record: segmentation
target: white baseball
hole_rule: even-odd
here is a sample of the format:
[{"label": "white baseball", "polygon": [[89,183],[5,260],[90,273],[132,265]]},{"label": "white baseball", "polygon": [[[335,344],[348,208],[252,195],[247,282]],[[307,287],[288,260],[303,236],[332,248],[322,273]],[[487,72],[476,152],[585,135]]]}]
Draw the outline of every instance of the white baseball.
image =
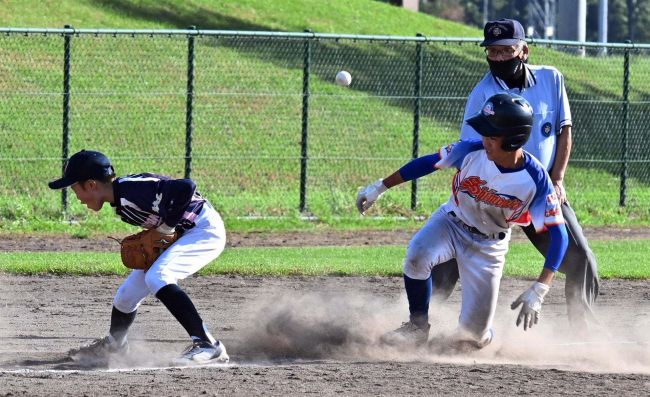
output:
[{"label": "white baseball", "polygon": [[337,84],[343,86],[348,86],[351,84],[352,78],[349,72],[343,70],[338,72],[335,79]]}]

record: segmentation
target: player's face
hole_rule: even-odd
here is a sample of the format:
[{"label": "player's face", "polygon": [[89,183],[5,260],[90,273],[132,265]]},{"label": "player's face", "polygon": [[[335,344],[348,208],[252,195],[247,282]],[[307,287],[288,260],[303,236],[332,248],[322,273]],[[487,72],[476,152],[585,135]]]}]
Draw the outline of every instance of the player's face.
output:
[{"label": "player's face", "polygon": [[100,190],[98,185],[96,181],[92,180],[81,182],[70,186],[75,193],[79,201],[84,204],[90,209],[94,211],[100,211],[104,203],[104,202],[100,195]]},{"label": "player's face", "polygon": [[503,141],[503,137],[486,137],[482,137],[483,145],[489,160],[499,163],[499,161],[509,152],[505,152],[501,147]]}]

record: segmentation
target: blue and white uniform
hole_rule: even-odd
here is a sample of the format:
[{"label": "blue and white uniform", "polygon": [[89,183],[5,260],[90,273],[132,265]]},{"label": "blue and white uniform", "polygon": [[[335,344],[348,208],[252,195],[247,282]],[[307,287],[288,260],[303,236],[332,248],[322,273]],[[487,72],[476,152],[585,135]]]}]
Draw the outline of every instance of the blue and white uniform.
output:
[{"label": "blue and white uniform", "polygon": [[136,310],[144,298],[150,294],[154,295],[164,286],[174,284],[198,271],[220,255],[225,246],[226,234],[223,222],[217,211],[196,190],[196,186],[191,179],[172,179],[168,177],[149,173],[118,177],[113,183],[114,201],[113,206],[117,215],[125,222],[147,229],[156,228],[164,224],[175,228],[182,236],[160,255],[148,271],[133,270],[117,291],[114,301],[114,306],[123,313],[130,313]]},{"label": "blue and white uniform", "polygon": [[[539,161],[524,151],[525,163],[520,169],[504,169],[489,160],[481,141],[461,141],[442,148],[438,153],[419,158],[399,169],[405,181],[425,175],[437,169],[454,167],[458,169],[452,184],[452,193],[448,201],[432,214],[426,225],[416,233],[409,243],[403,271],[408,278],[419,280],[428,280],[435,265],[457,258],[462,286],[462,302],[459,322],[461,330],[467,332],[479,342],[491,339],[493,318],[495,312],[500,281],[510,238],[510,228],[516,224],[528,225],[532,223],[537,230],[564,223],[559,203],[549,176]],[[564,253],[561,249],[557,256],[549,255],[544,266],[556,271]]]},{"label": "blue and white uniform", "polygon": [[[467,119],[480,112],[486,100],[496,94],[506,92],[524,97],[530,104],[534,111],[532,132],[528,141],[523,148],[541,162],[548,172],[553,165],[555,158],[557,136],[561,131],[562,127],[572,125],[571,113],[564,83],[564,77],[555,67],[526,65],[526,77],[523,89],[509,88],[506,83],[489,72],[484,77],[474,88],[470,94],[466,105],[463,120]],[[460,140],[481,139],[480,135],[469,125],[463,121],[461,129]]]}]

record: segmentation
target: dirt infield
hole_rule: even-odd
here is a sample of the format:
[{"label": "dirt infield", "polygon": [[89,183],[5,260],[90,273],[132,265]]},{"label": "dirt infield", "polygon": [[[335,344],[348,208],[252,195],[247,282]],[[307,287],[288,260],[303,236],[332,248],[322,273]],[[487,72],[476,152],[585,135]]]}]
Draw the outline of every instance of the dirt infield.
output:
[{"label": "dirt infield", "polygon": [[[193,368],[166,367],[168,362],[182,350],[187,340],[183,330],[155,298],[144,301],[130,336],[132,352],[126,361],[112,363],[110,368],[79,367],[66,359],[66,351],[107,332],[112,296],[122,279],[118,277],[0,276],[0,396],[86,396],[298,395],[521,395],[646,395],[650,389],[650,309],[650,295],[646,281],[604,280],[597,310],[603,326],[588,338],[576,336],[567,331],[562,279],[552,286],[539,326],[525,333],[514,327],[514,313],[508,307],[509,302],[531,283],[526,280],[503,279],[496,320],[496,340],[486,349],[466,355],[436,355],[425,348],[416,350],[382,347],[375,343],[377,336],[405,321],[407,308],[400,278],[364,277],[267,278],[245,277],[194,277],[182,283],[215,334],[227,345],[231,358],[230,365]],[[449,302],[432,308],[432,336],[451,331],[456,323],[460,293],[456,290]]]},{"label": "dirt infield", "polygon": [[[353,246],[376,245],[406,245],[410,238],[416,230],[352,230],[348,231],[333,230],[329,231],[260,232],[228,233],[227,244],[231,247],[256,247],[265,246],[269,247],[296,246]],[[0,249],[4,251],[82,251],[86,250],[101,251],[117,251],[117,243],[103,235],[97,235],[87,238],[77,238],[62,234],[20,235],[0,234]],[[590,241],[597,240],[624,240],[645,239],[650,240],[650,228],[619,228],[599,227],[599,228],[585,228],[585,235]],[[525,241],[526,237],[519,228],[513,228],[512,241]],[[116,237],[125,237],[118,234]]]}]

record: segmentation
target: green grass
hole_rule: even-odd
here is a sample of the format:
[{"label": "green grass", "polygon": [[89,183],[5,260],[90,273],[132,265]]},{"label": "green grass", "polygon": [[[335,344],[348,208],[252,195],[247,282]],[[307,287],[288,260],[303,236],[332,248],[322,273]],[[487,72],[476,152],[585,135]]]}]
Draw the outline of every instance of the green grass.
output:
[{"label": "green grass", "polygon": [[430,35],[480,36],[482,30],[397,8],[384,3],[368,0],[293,0],[283,1],[249,0],[232,1],[226,0],[42,0],[5,0],[0,11],[0,25],[15,27],[63,27],[66,23],[78,28],[127,28],[131,29],[174,28],[186,28],[192,24],[204,29],[272,30],[283,31],[301,31],[306,28],[319,32],[376,34],[414,35],[419,32]]},{"label": "green grass", "polygon": [[[328,275],[397,276],[401,275],[401,264],[406,249],[402,246],[383,246],[381,247],[314,247],[292,248],[237,248],[227,249],[222,256],[202,270],[200,274],[230,274],[272,276],[301,275]],[[11,273],[38,274],[44,273],[86,275],[95,274],[125,274],[128,270],[122,266],[118,253],[54,252],[0,252],[0,271]],[[650,241],[634,241],[607,242],[599,241],[592,242],[591,246],[598,259],[600,277],[605,278],[650,279],[650,264],[646,259],[650,254]],[[534,278],[540,273],[543,262],[542,256],[528,243],[512,243],[503,275],[514,277]]]},{"label": "green grass", "polygon": [[[196,45],[193,175],[201,191],[220,210],[230,230],[280,230],[322,228],[382,228],[418,226],[412,218],[426,216],[449,196],[450,172],[421,180],[418,209],[410,210],[410,191],[406,186],[386,194],[370,214],[381,219],[359,218],[354,207],[357,188],[394,171],[411,156],[414,45],[350,40],[321,40],[313,45],[310,110],[310,137],[307,212],[319,218],[316,222],[300,221],[299,202],[302,66],[303,41],[198,37]],[[84,148],[104,151],[113,159],[119,174],[148,171],[181,177],[184,165],[186,37],[79,36],[73,38],[71,116],[71,152]],[[16,27],[61,27],[67,23],[79,28],[185,28],[192,24],[204,29],[302,31],[306,26],[317,32],[371,34],[481,37],[481,30],[368,0],[286,0],[278,2],[265,0],[226,1],[222,0],[93,0],[29,1],[7,0],[0,9],[0,25]],[[68,219],[81,222],[78,227],[62,223],[59,193],[47,190],[46,183],[60,173],[62,40],[58,35],[0,36],[0,90],[0,104],[8,111],[0,113],[0,226],[3,230],[87,233],[129,230],[107,211],[95,216],[72,200]],[[576,127],[574,153],[565,182],[573,205],[584,225],[650,225],[650,176],[645,162],[631,168],[627,207],[618,207],[619,167],[616,163],[596,163],[578,160],[616,161],[620,156],[611,143],[622,140],[620,103],[594,104],[593,99],[621,100],[622,55],[613,51],[608,58],[581,57],[534,45],[530,63],[553,64],[565,74]],[[428,153],[457,138],[465,97],[487,69],[481,50],[474,45],[424,44],[423,91],[420,154]],[[631,99],[640,102],[650,97],[650,61],[636,53],[632,55]],[[643,128],[650,113],[632,104],[631,159],[647,159],[647,133]],[[353,83],[349,89],[333,85],[333,75],[343,67],[352,73]],[[242,219],[272,216],[272,220]]]}]

